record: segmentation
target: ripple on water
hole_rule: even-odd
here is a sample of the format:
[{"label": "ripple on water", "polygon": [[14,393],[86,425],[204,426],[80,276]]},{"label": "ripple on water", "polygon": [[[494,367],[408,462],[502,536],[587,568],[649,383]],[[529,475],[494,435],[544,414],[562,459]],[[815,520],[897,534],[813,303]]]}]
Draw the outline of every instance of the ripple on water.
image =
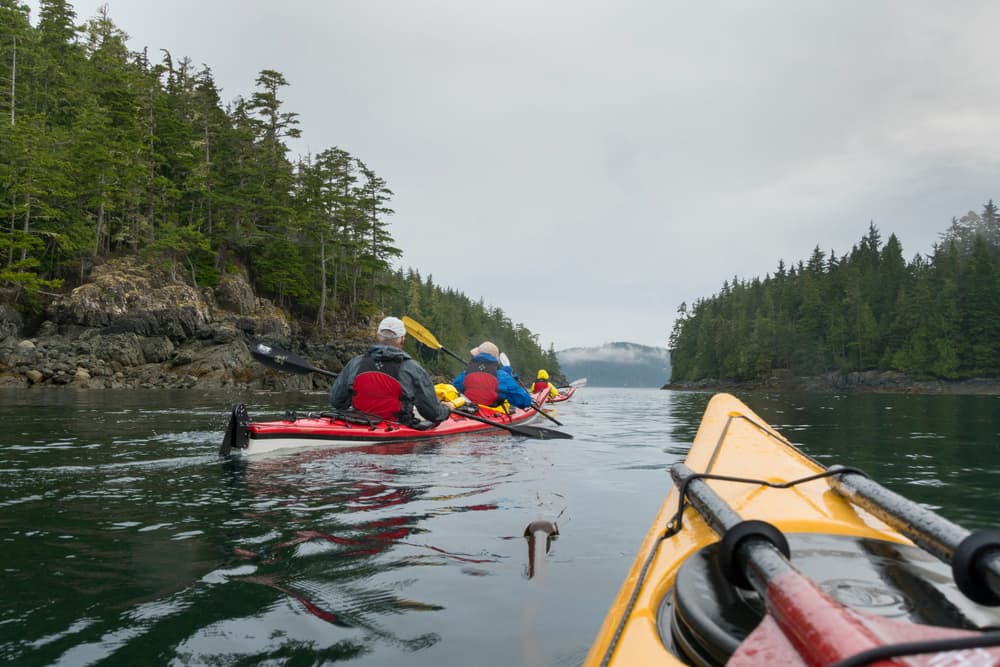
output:
[{"label": "ripple on water", "polygon": [[69,636],[79,633],[98,622],[96,618],[82,618],[75,621],[68,627],[65,630],[41,637],[39,639],[26,643],[29,647],[37,649]]},{"label": "ripple on water", "polygon": [[186,540],[205,534],[203,530],[192,530],[174,534],[170,539],[175,541]]},{"label": "ripple on water", "polygon": [[25,497],[10,499],[4,501],[0,501],[0,507],[7,507],[21,504],[43,500],[43,495],[31,495]]},{"label": "ripple on water", "polygon": [[907,482],[910,485],[915,486],[938,487],[945,487],[949,485],[946,482],[937,478],[926,478],[922,479],[914,479]]}]

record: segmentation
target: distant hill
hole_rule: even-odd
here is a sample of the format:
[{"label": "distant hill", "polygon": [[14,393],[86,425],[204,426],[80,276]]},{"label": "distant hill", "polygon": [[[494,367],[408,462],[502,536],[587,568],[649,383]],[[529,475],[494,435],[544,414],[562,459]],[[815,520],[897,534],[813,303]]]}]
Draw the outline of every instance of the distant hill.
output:
[{"label": "distant hill", "polygon": [[600,347],[586,348],[570,348],[556,353],[560,368],[564,376],[570,381],[581,378],[587,378],[587,386],[622,387],[661,387],[670,381],[670,368],[669,353],[667,349],[651,347],[625,342],[611,342]]}]

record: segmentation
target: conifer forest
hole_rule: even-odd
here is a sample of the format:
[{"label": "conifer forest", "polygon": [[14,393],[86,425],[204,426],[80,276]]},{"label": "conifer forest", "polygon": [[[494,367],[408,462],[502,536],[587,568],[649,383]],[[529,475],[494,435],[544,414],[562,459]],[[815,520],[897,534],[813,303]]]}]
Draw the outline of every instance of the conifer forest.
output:
[{"label": "conifer forest", "polygon": [[336,146],[309,155],[291,156],[289,140],[301,137],[297,112],[287,109],[281,95],[291,84],[281,72],[265,69],[248,86],[252,91],[224,102],[209,65],[195,66],[189,58],[165,50],[133,52],[127,47],[127,33],[114,24],[106,5],[96,17],[77,17],[69,0],[40,0],[37,18],[16,0],[0,0],[0,283],[0,301],[24,313],[41,312],[47,300],[85,281],[92,267],[114,256],[137,255],[175,280],[199,287],[213,286],[226,272],[245,271],[258,293],[292,314],[312,335],[321,336],[371,322],[379,313],[410,314],[437,335],[444,346],[464,352],[467,342],[491,338],[526,369],[557,366],[554,350],[541,351],[535,334],[499,309],[437,285],[414,269],[393,268],[402,255],[390,231],[393,191],[364,159]]}]

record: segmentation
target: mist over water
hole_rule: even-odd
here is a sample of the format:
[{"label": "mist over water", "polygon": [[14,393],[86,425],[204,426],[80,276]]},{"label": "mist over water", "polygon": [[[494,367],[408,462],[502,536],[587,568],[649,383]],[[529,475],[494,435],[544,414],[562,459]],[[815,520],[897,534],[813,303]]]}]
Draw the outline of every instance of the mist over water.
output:
[{"label": "mist over water", "polygon": [[[312,448],[259,459],[219,460],[217,452],[231,403],[246,402],[252,418],[273,420],[287,409],[320,410],[325,394],[206,394],[192,392],[0,391],[4,427],[0,432],[0,531],[4,552],[4,592],[0,602],[0,662],[22,665],[242,664],[350,661],[359,665],[523,664],[572,665],[581,662],[667,490],[669,465],[684,457],[710,394],[585,387],[554,413],[574,440],[526,440],[507,433],[343,449]],[[996,397],[740,395],[740,399],[823,464],[855,464],[893,488],[970,527],[1000,523],[990,496],[1000,464],[1000,417]],[[523,536],[533,520],[558,525],[558,537]]]}]

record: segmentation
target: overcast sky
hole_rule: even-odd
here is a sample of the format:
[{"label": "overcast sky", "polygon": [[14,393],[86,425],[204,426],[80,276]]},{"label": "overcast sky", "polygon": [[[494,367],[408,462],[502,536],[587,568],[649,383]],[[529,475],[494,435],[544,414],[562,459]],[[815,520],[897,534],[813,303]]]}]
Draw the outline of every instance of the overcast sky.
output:
[{"label": "overcast sky", "polygon": [[[279,70],[291,84],[282,91],[286,111],[298,112],[303,136],[292,145],[292,157],[337,146],[361,159],[393,189],[391,232],[404,252],[402,264],[504,312],[558,350],[621,341],[665,347],[679,303],[710,296],[730,277],[763,277],[779,264],[806,260],[815,246],[844,255],[875,223],[885,239],[895,232],[908,259],[929,251],[953,218],[1000,196],[1000,2],[693,2],[610,0],[398,1],[244,0],[109,0],[109,16],[129,36],[131,49],[165,50],[211,68],[225,101],[251,94],[261,69]],[[76,0],[79,22],[94,17],[103,1]]]}]

